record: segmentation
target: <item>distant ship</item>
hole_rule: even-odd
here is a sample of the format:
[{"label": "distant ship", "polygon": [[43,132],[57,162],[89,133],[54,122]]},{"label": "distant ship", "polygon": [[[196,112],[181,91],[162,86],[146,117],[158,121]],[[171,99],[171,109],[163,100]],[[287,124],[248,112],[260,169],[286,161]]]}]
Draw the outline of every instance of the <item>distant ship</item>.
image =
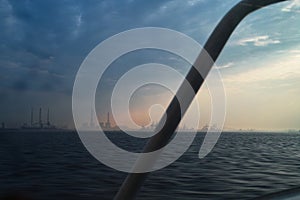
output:
[{"label": "distant ship", "polygon": [[5,127],[5,123],[3,122],[1,123],[0,132],[10,131],[14,131],[18,129],[12,128],[7,128]]},{"label": "distant ship", "polygon": [[215,125],[210,126],[206,124],[206,125],[202,127],[199,131],[202,132],[206,132],[210,130],[210,131],[215,132],[220,131],[220,129]]},{"label": "distant ship", "polygon": [[290,129],[289,128],[288,133],[300,133],[300,130]]}]

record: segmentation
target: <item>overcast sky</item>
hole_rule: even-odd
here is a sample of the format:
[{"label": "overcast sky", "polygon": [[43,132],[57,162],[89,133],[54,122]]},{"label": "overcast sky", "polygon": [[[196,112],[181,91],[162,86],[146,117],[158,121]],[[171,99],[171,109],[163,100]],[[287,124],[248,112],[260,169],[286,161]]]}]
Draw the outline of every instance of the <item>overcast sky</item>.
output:
[{"label": "overcast sky", "polygon": [[[77,71],[86,56],[97,44],[111,36],[125,30],[143,27],[161,27],[173,29],[181,32],[191,37],[203,45],[217,23],[232,6],[238,2],[237,0],[159,0],[155,1],[139,0],[88,0],[84,1],[66,0],[28,0],[18,1],[0,0],[0,121],[4,122],[9,126],[18,126],[30,120],[30,107],[34,108],[36,112],[35,119],[39,107],[45,109],[50,108],[52,122],[61,126],[65,125],[69,126],[73,125],[71,105],[72,89]],[[300,53],[300,0],[277,4],[261,10],[249,16],[240,24],[223,51],[216,64],[221,72],[224,82],[227,99],[227,109],[226,128],[280,129],[300,128]],[[150,62],[155,58],[157,62],[171,64],[162,58],[170,58],[171,54],[157,58],[157,53],[148,51],[138,55],[130,55],[115,62],[103,81],[103,85],[99,84],[98,101],[106,101],[109,97],[109,90],[114,86],[111,81],[119,77],[121,72],[139,64]],[[209,94],[204,86],[197,97],[202,103],[201,107],[205,117],[209,110]],[[99,119],[104,120],[105,114],[110,109],[98,102],[97,106]],[[189,66],[179,61],[172,66],[185,75]],[[158,90],[153,89],[152,94],[160,93],[161,104],[166,104],[170,97]],[[142,124],[147,122],[147,117],[136,114],[134,118]],[[133,112],[142,111],[142,106],[136,99],[137,105]],[[149,95],[142,92],[137,99],[143,99],[143,95],[150,99]],[[208,118],[203,117],[202,126],[207,122]],[[123,66],[122,70],[118,70],[118,66]]]}]

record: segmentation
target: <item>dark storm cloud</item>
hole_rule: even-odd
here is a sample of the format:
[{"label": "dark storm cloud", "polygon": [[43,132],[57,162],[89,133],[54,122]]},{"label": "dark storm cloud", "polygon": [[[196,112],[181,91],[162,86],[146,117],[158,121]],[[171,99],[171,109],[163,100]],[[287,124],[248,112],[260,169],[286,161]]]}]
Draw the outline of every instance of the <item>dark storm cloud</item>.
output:
[{"label": "dark storm cloud", "polygon": [[[55,17],[61,18],[62,17],[59,13],[59,8],[63,8],[54,1],[41,1],[34,4],[30,1],[5,1],[3,8],[1,9],[7,12],[2,12],[3,16],[2,24],[5,28],[3,32],[1,32],[1,44],[1,69],[2,73],[10,74],[9,80],[5,80],[5,84],[8,85],[10,81],[13,89],[39,89],[35,86],[40,84],[42,79],[47,82],[52,83],[49,80],[53,79],[53,73],[44,73],[47,71],[60,73],[61,69],[60,63],[55,60],[55,55],[59,53],[63,48],[64,37],[67,37],[68,29],[62,27],[69,27],[65,24],[60,22]],[[53,86],[57,85],[57,81],[52,81]],[[67,13],[64,18],[68,17],[68,13]],[[57,10],[58,14],[55,14],[55,10]]]},{"label": "dark storm cloud", "polygon": [[[90,50],[101,41],[110,36],[126,29],[140,26],[145,16],[158,9],[165,1],[146,1],[142,2],[126,1],[55,1],[51,0],[35,1],[25,0],[27,1],[13,1],[1,0],[1,16],[0,23],[4,30],[0,32],[0,61],[2,73],[13,74],[6,83],[1,83],[1,85],[6,85],[10,84],[12,89],[23,90],[36,90],[41,83],[41,78],[48,85],[40,88],[48,88],[60,90],[64,87],[64,91],[71,90],[74,77],[79,65]],[[12,69],[7,63],[18,66]],[[58,77],[52,75],[57,74],[61,75],[60,82]],[[50,73],[38,73],[42,71],[47,71]],[[30,71],[27,74],[24,70]]]}]

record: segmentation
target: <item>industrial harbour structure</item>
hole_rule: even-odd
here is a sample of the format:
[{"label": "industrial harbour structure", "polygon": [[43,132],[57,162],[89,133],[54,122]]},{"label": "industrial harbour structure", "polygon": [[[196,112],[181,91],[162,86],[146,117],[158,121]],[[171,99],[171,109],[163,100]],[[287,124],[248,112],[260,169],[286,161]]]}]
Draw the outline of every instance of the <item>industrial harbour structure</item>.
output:
[{"label": "industrial harbour structure", "polygon": [[115,128],[113,127],[112,126],[110,120],[110,114],[108,111],[107,115],[107,119],[106,122],[99,122],[99,125],[105,130],[111,130]]},{"label": "industrial harbour structure", "polygon": [[44,129],[49,130],[58,129],[54,125],[50,123],[50,112],[49,107],[47,111],[47,116],[46,123],[43,122],[42,117],[42,108],[39,108],[39,117],[37,122],[34,121],[34,110],[35,109],[31,108],[31,114],[30,121],[30,125],[29,125],[26,123],[21,126],[21,129],[40,129],[38,130]]},{"label": "industrial harbour structure", "polygon": [[111,119],[109,111],[106,116],[106,121],[100,121],[96,119],[95,121],[92,114],[91,115],[89,122],[86,122],[81,125],[80,129],[84,130],[93,131],[97,131],[98,129],[96,125],[96,123],[100,122],[99,123],[99,127],[100,126],[102,130],[107,131],[118,131],[121,129],[117,126],[113,126],[112,122],[111,124]]}]

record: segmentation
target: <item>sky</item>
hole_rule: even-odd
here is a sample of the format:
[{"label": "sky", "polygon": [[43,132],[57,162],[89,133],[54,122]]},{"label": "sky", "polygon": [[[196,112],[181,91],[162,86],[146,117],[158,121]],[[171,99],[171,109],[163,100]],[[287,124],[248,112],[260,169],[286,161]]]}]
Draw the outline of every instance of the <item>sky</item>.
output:
[{"label": "sky", "polygon": [[[18,1],[0,0],[0,122],[4,122],[9,127],[17,127],[30,121],[30,109],[34,108],[36,121],[38,108],[42,107],[44,120],[46,115],[45,109],[50,108],[51,122],[59,126],[73,127],[72,108],[72,90],[76,74],[82,62],[92,49],[102,41],[120,32],[135,28],[148,27],[160,27],[172,29],[184,33],[203,45],[218,22],[233,5],[237,4],[238,0],[160,0],[154,1],[138,0],[88,0],[84,1],[74,0],[30,0]],[[222,76],[226,94],[226,114],[225,129],[246,129],[250,128],[264,130],[300,129],[300,49],[300,0],[295,0],[274,5],[251,14],[238,26],[215,64]],[[170,65],[182,74],[186,74],[189,68],[188,64],[175,56],[164,52],[146,50],[141,52],[133,52],[115,61],[104,75],[99,83],[96,98],[97,115],[100,121],[105,120],[106,113],[110,112],[109,105],[110,94],[116,82],[120,76],[134,66],[151,62],[156,62]],[[167,105],[173,95],[168,91],[164,91],[155,86],[150,89],[146,86],[138,91],[132,99],[130,106],[132,118],[139,125],[149,125],[151,121],[147,112],[152,103],[157,104]],[[197,96],[201,103],[200,107],[202,119],[200,127],[209,122],[210,104],[210,97],[207,89],[204,85]],[[154,123],[159,117],[159,113],[154,114]],[[122,125],[127,126],[125,118]],[[179,80],[169,80],[173,82]]]}]

